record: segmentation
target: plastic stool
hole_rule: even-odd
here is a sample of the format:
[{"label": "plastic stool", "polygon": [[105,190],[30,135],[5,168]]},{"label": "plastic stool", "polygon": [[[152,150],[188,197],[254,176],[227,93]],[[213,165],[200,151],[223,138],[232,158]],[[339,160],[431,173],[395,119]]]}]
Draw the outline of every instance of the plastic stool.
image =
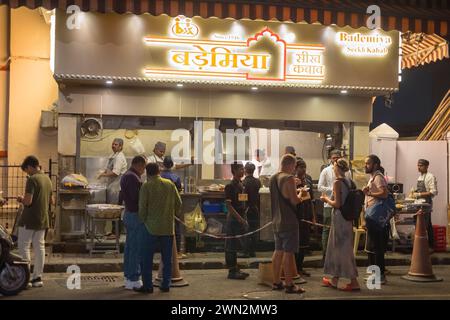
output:
[{"label": "plastic stool", "polygon": [[366,230],[360,227],[356,228],[354,226],[353,231],[355,233],[354,244],[354,248],[353,250],[355,257],[358,251],[360,238],[362,234],[363,235],[366,234]]}]

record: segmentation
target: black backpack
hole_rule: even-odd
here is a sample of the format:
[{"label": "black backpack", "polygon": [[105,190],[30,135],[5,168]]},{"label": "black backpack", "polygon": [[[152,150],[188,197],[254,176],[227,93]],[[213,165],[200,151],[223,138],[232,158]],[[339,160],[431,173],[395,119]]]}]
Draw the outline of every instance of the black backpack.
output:
[{"label": "black backpack", "polygon": [[355,183],[350,179],[350,187],[345,179],[343,181],[349,191],[345,201],[343,205],[342,205],[340,209],[341,213],[345,220],[352,221],[359,218],[362,210],[365,198],[365,195],[362,190],[357,189]]}]

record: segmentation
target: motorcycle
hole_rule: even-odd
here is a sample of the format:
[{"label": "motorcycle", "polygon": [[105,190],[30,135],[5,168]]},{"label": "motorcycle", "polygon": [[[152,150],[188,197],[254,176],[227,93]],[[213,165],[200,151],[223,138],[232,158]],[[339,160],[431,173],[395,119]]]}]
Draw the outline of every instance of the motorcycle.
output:
[{"label": "motorcycle", "polygon": [[6,296],[16,295],[23,290],[27,288],[30,278],[30,271],[29,262],[18,255],[11,253],[13,246],[13,241],[11,237],[4,227],[0,224],[0,294]]}]

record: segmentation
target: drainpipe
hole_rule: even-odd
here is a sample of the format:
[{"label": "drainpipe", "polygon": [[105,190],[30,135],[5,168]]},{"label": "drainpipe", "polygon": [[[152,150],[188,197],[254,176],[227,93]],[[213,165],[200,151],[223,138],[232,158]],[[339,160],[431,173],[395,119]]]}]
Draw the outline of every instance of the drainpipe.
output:
[{"label": "drainpipe", "polygon": [[9,105],[10,76],[9,66],[10,64],[10,53],[11,31],[11,9],[7,6],[2,6],[1,10],[1,14],[2,18],[0,21],[2,21],[2,26],[0,26],[0,30],[4,30],[5,44],[4,49],[0,53],[0,57],[5,57],[0,62],[0,73],[6,73],[6,79],[5,84],[3,90],[5,94],[5,98],[0,101],[1,104],[5,104],[1,107],[4,108],[5,113],[4,123],[0,124],[0,128],[2,128],[2,132],[0,133],[5,139],[2,145],[0,145],[0,162],[7,162],[8,131]]}]

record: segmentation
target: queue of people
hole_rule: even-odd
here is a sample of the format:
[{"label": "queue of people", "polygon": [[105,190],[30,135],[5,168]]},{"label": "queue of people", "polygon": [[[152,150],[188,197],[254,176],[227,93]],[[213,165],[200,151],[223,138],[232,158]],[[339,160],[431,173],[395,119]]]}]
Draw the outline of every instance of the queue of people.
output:
[{"label": "queue of people", "polygon": [[[172,249],[176,231],[175,217],[181,214],[180,179],[172,171],[174,164],[170,157],[164,157],[165,145],[158,143],[155,147],[154,162],[143,156],[134,157],[128,170],[123,171],[123,141],[115,139],[112,145],[113,153],[102,176],[112,179],[114,184],[119,179],[119,196],[117,202],[125,205],[123,220],[126,231],[124,262],[125,289],[146,293],[153,293],[152,273],[154,252],[159,245],[163,266],[163,278],[160,288],[162,292],[169,292],[172,268]],[[304,293],[305,289],[294,284],[294,277],[298,274],[303,277],[311,276],[303,267],[304,259],[310,243],[310,225],[316,223],[312,177],[307,174],[307,166],[305,160],[295,156],[295,149],[287,146],[286,153],[281,159],[280,171],[270,176],[269,184],[275,249],[272,257],[273,273],[273,290],[282,290],[290,294]],[[338,150],[330,152],[330,164],[321,171],[318,188],[322,195],[319,199],[324,202],[322,244],[324,269],[323,286],[337,288],[346,291],[359,291],[360,287],[353,249],[353,222],[344,218],[342,208],[348,197],[352,183],[349,165]],[[256,231],[259,225],[260,203],[259,193],[261,186],[260,180],[254,177],[259,168],[252,162],[245,163],[235,162],[231,167],[232,179],[225,189],[225,196],[227,211],[225,250],[225,259],[228,270],[228,279],[244,280],[250,275],[238,268],[237,257],[256,257]],[[45,230],[49,227],[48,208],[53,201],[51,180],[41,171],[38,159],[30,155],[23,162],[21,168],[28,176],[24,195],[17,199],[25,208],[19,222],[18,242],[20,254],[30,261],[30,247],[32,243],[34,252],[34,271],[30,284],[33,288],[43,286],[42,276],[45,253]],[[369,155],[365,160],[365,173],[370,175],[370,179],[362,191],[365,195],[364,210],[368,210],[379,201],[388,198],[388,188],[381,161],[376,155]],[[379,266],[381,274],[381,284],[386,284],[385,254],[389,233],[388,227],[381,229],[365,223],[363,218],[363,226],[367,231],[366,250],[369,264]],[[429,162],[421,158],[418,162],[419,179],[412,195],[432,205],[432,199],[437,193],[436,177],[428,172]],[[433,244],[430,214],[426,218],[431,249]],[[341,286],[342,278],[350,281]],[[252,233],[244,237],[235,237],[246,233]],[[141,179],[146,172],[146,183]],[[260,149],[256,155],[265,155]],[[244,255],[238,255],[242,250]]]}]

